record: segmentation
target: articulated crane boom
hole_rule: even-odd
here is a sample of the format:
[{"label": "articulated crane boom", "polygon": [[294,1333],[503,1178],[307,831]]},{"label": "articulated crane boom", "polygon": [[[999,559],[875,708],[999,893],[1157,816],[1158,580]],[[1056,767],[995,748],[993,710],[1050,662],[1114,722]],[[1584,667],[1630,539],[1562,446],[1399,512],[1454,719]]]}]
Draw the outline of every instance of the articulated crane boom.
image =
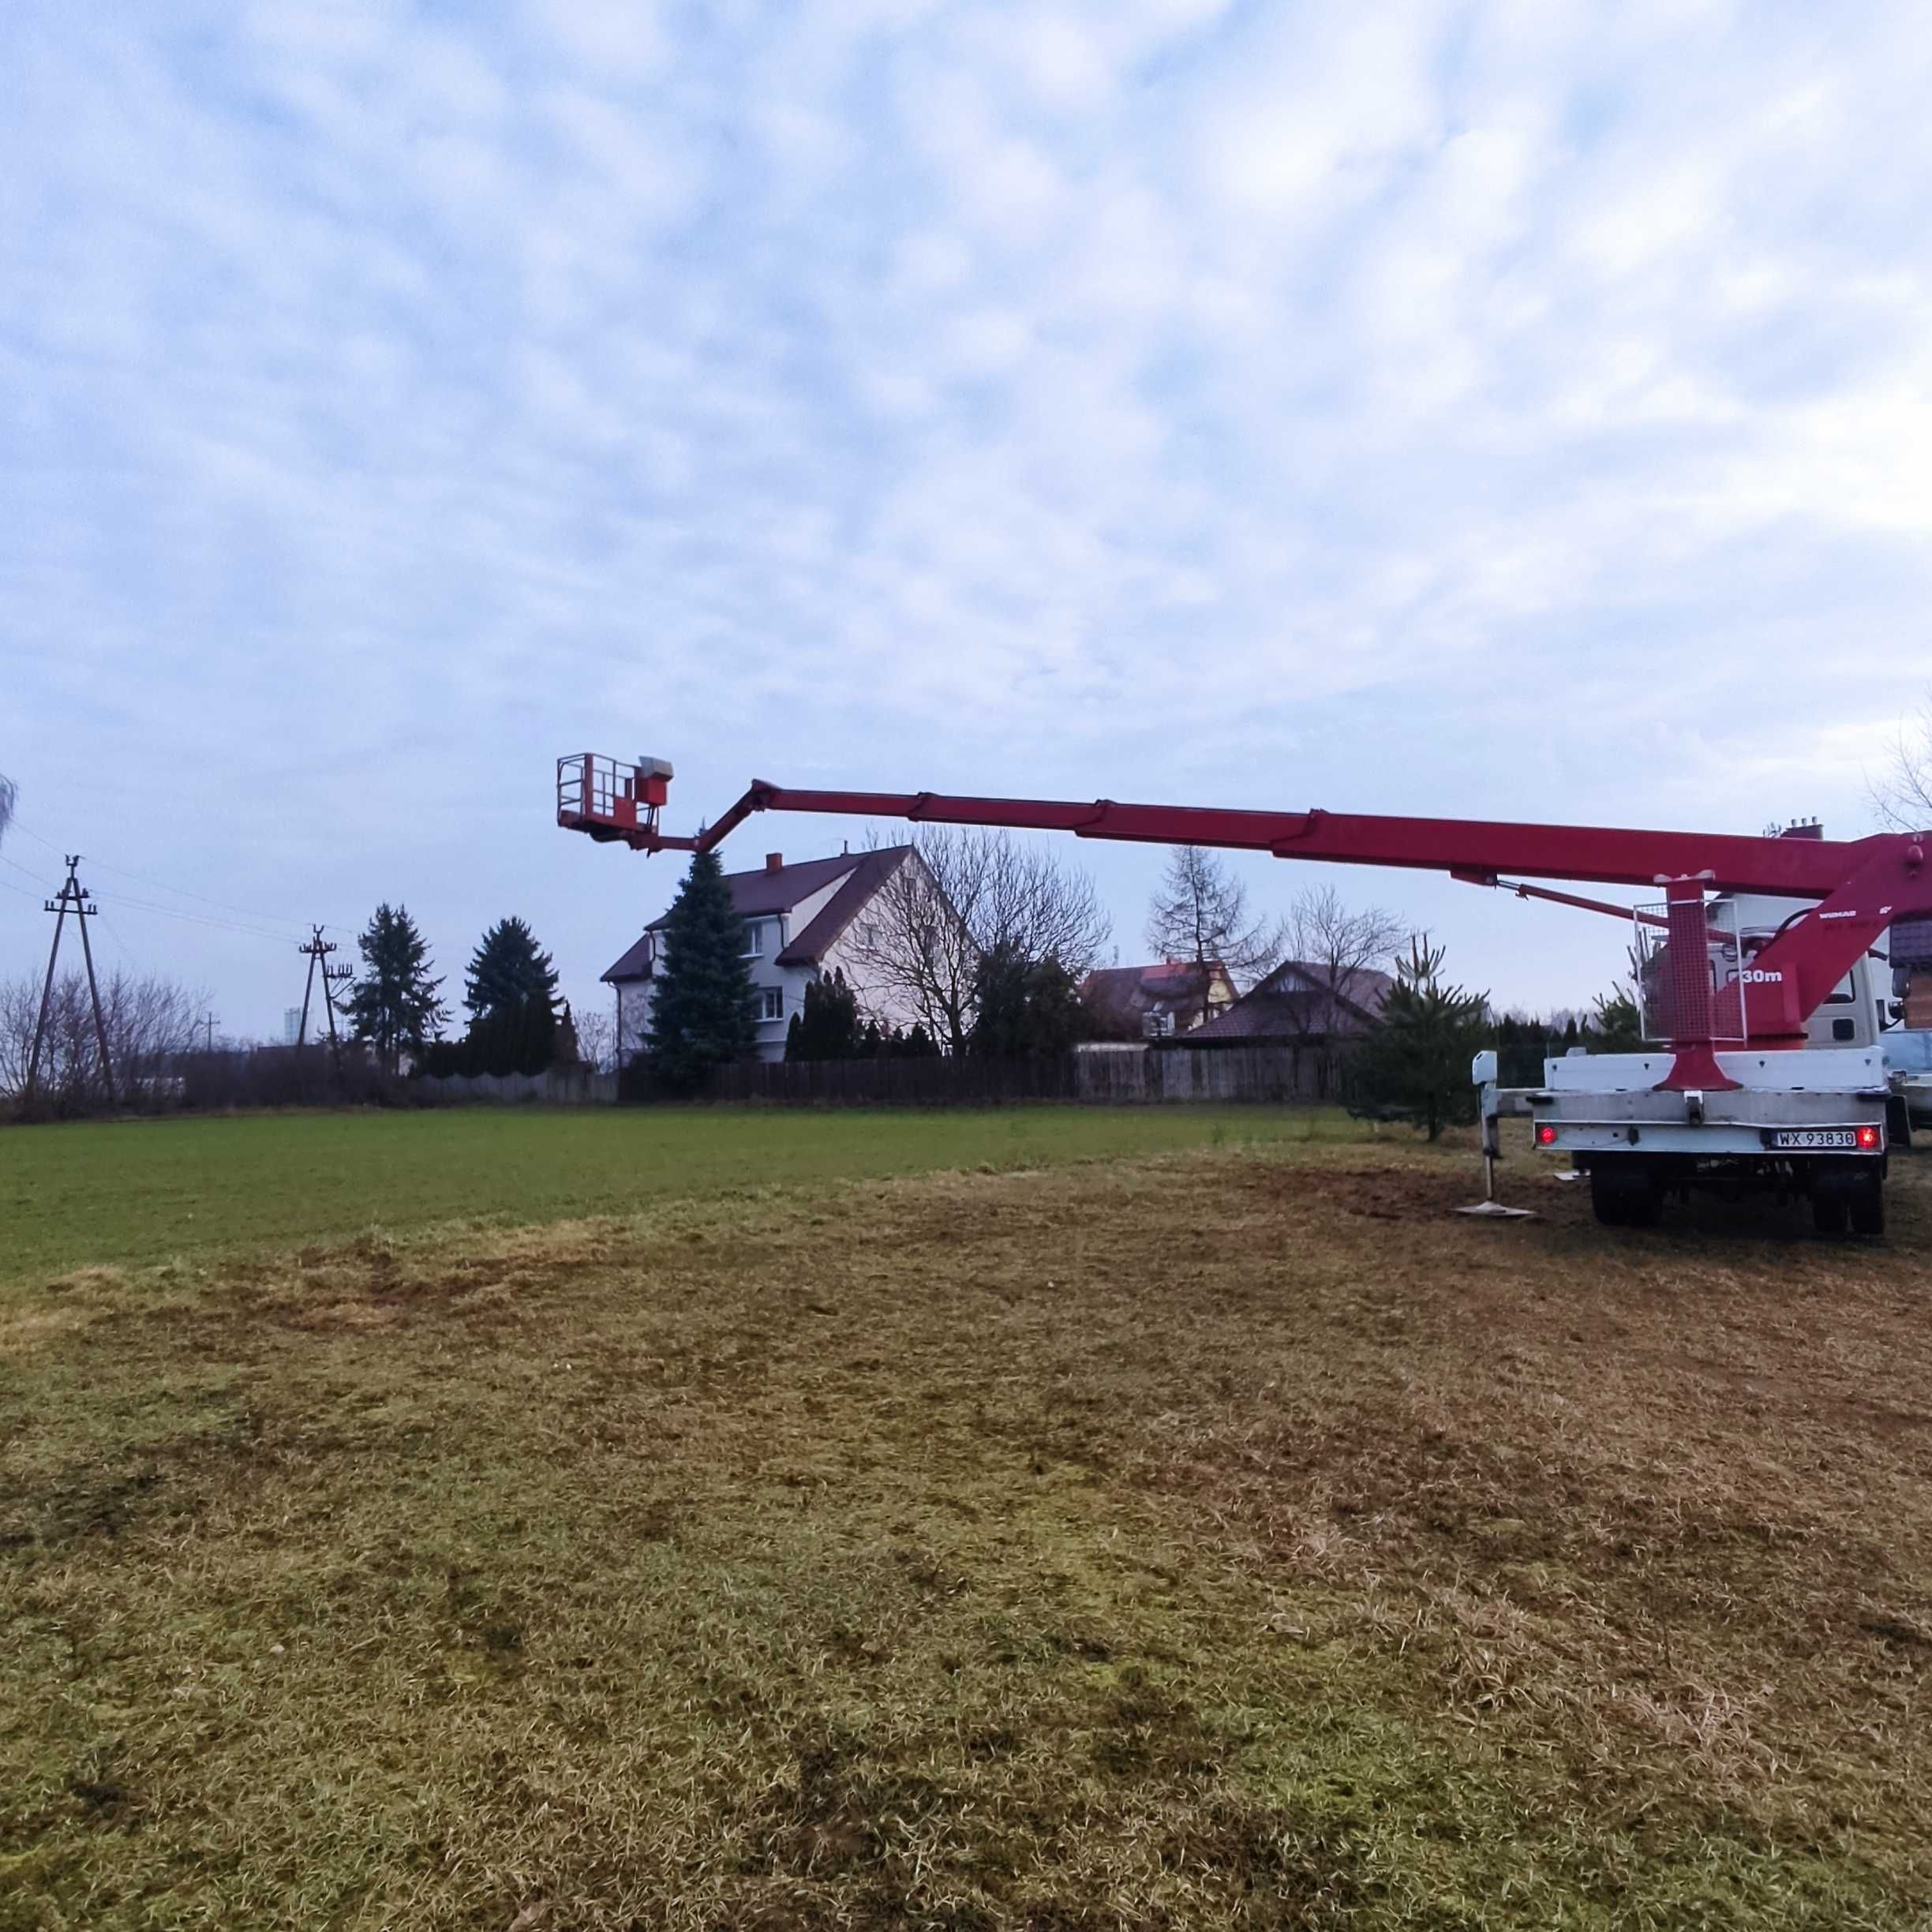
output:
[{"label": "articulated crane boom", "polygon": [[[565,827],[645,852],[710,850],[754,812],[790,811],[1070,833],[1080,837],[1261,852],[1283,858],[1443,871],[1469,883],[1511,887],[1515,877],[1662,889],[1664,904],[1636,916],[1664,934],[1652,1005],[1674,1049],[1668,1067],[1649,1056],[1597,1056],[1603,1062],[1641,1058],[1646,1093],[1695,1097],[1697,1124],[1702,1125],[1702,1096],[1748,1084],[1713,1050],[1718,1041],[1762,1052],[1807,1046],[1807,1023],[1896,919],[1932,914],[1931,833],[1884,833],[1846,842],[1804,834],[1765,837],[1327,812],[1247,811],[1148,804],[792,788],[758,780],[717,821],[693,837],[668,834],[659,825],[672,768],[654,758],[628,766],[589,753],[558,761],[558,822]],[[1733,942],[1729,974],[1720,983],[1710,964],[1712,896],[1754,896],[1798,904],[1754,952]],[[1623,1148],[1642,1144],[1643,1124],[1611,1110]],[[1530,886],[1519,892],[1603,911],[1595,902]],[[1595,1151],[1586,1138],[1574,1144],[1579,1166]],[[1802,1151],[1765,1137],[1766,1152]],[[1765,1125],[1751,1129],[1763,1136],[1799,1131]],[[1874,1072],[1859,1087],[1868,1096],[1883,1076]]]}]

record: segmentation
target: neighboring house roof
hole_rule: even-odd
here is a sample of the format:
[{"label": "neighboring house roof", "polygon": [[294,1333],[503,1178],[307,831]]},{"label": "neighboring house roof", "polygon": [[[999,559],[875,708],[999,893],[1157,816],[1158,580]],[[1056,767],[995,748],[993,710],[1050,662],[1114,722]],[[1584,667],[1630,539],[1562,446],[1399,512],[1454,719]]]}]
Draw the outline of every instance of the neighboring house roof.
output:
[{"label": "neighboring house roof", "polygon": [[1238,1002],[1187,1036],[1190,1045],[1256,1039],[1308,1040],[1361,1035],[1379,1016],[1394,983],[1390,975],[1368,968],[1344,972],[1331,987],[1320,968],[1307,962],[1283,961]]},{"label": "neighboring house roof", "polygon": [[[852,919],[912,848],[902,845],[724,875],[735,912],[744,918],[767,917],[788,912],[832,886],[838,886],[828,903],[777,956],[777,964],[790,966],[815,964],[844,932]],[[668,924],[668,911],[649,923],[644,932],[601,976],[605,983],[641,980],[651,975],[656,954],[656,935]]]},{"label": "neighboring house roof", "polygon": [[647,930],[600,977],[604,983],[630,982],[650,976],[656,945],[652,933]]},{"label": "neighboring house roof", "polygon": [[1230,1001],[1234,991],[1230,977],[1219,962],[1166,962],[1144,965],[1098,969],[1088,974],[1079,989],[1079,997],[1096,1020],[1106,1027],[1139,1034],[1148,1017],[1170,1015],[1200,1006],[1218,989]]},{"label": "neighboring house roof", "polygon": [[781,965],[818,964],[891,874],[913,850],[908,844],[865,852],[827,904],[777,956]]}]

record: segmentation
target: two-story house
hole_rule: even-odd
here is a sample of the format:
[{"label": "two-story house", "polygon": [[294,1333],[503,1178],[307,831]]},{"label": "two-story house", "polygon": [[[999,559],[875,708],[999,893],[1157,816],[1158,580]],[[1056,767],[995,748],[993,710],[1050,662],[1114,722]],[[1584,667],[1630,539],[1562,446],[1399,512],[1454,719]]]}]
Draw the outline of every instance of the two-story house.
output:
[{"label": "two-story house", "polygon": [[[726,875],[734,908],[746,921],[747,963],[758,998],[758,1058],[773,1061],[783,1058],[789,1020],[802,1010],[806,986],[840,971],[857,995],[863,1011],[886,1027],[909,1027],[920,1017],[889,991],[868,984],[866,968],[849,942],[854,922],[901,866],[924,864],[912,845],[897,846],[787,864],[780,853],[769,854],[760,870]],[[668,913],[651,923],[638,940],[601,977],[616,990],[619,1062],[626,1065],[646,1044],[653,988]]]}]

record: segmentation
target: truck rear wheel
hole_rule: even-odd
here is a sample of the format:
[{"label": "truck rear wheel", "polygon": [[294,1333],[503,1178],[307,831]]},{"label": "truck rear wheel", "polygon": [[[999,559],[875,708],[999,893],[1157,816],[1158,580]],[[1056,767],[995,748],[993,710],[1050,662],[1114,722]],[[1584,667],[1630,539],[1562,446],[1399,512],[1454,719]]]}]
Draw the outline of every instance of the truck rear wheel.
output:
[{"label": "truck rear wheel", "polygon": [[1848,1204],[1852,1232],[1861,1236],[1876,1237],[1884,1234],[1884,1200],[1882,1176],[1874,1169],[1858,1177],[1849,1192]]},{"label": "truck rear wheel", "polygon": [[1598,1222],[1610,1226],[1649,1226],[1657,1223],[1661,1204],[1655,1180],[1647,1166],[1634,1159],[1619,1158],[1593,1162],[1589,1172],[1593,1208]]},{"label": "truck rear wheel", "polygon": [[1596,1219],[1603,1225],[1615,1226],[1624,1224],[1624,1189],[1616,1176],[1603,1163],[1593,1165],[1589,1174],[1591,1201]]},{"label": "truck rear wheel", "polygon": [[1811,1195],[1811,1207],[1815,1232],[1831,1237],[1842,1235],[1846,1230],[1848,1208],[1845,1192],[1834,1176],[1820,1175],[1815,1181]]}]

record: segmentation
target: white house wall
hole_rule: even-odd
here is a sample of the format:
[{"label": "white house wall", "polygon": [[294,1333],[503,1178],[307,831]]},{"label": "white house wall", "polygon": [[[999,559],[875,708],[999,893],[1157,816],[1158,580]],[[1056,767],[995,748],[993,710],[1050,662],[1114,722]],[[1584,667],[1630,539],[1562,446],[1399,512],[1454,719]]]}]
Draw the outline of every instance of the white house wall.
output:
[{"label": "white house wall", "polygon": [[[853,934],[865,916],[863,907],[847,929],[825,953],[821,962],[826,975],[841,970],[856,996],[862,1013],[888,1030],[896,1028],[909,1032],[914,1025],[927,1021],[927,1016],[914,999],[902,991],[871,983],[866,965],[854,957]],[[930,882],[930,871],[915,848],[910,850],[900,864],[918,867]]]},{"label": "white house wall", "polygon": [[865,964],[855,958],[847,935],[842,935],[826,953],[821,964],[826,976],[841,971],[855,994],[863,1016],[876,1021],[884,1028],[898,1028],[907,1031],[925,1017],[922,1011],[900,992],[868,984]]}]

